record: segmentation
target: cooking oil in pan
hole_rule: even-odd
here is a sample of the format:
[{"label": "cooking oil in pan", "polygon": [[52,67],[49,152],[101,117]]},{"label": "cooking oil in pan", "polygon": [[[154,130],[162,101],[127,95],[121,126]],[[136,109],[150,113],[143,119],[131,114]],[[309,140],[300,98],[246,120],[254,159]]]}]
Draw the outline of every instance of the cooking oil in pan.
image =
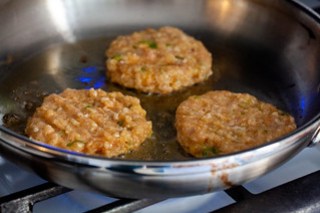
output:
[{"label": "cooking oil in pan", "polygon": [[142,93],[137,91],[124,88],[109,81],[106,76],[105,59],[104,54],[109,42],[105,39],[90,40],[82,41],[75,44],[64,44],[52,46],[22,62],[17,65],[5,81],[8,86],[5,88],[0,87],[2,92],[1,97],[5,100],[7,108],[5,109],[6,113],[3,118],[4,125],[9,128],[20,134],[24,134],[24,130],[28,117],[32,115],[37,107],[41,104],[44,97],[51,93],[58,93],[67,88],[85,89],[94,88],[99,88],[109,91],[119,91],[125,94],[138,97],[141,101],[141,104],[147,112],[148,119],[152,120],[153,126],[153,135],[148,139],[144,143],[138,150],[119,157],[121,158],[139,160],[181,160],[191,158],[180,147],[176,140],[176,133],[174,125],[175,110],[181,101],[192,95],[201,94],[211,89],[213,84],[217,79],[217,70],[211,78],[204,82],[178,92],[168,95],[154,95]]},{"label": "cooking oil in pan", "polygon": [[125,94],[138,97],[141,101],[142,106],[147,112],[148,119],[152,120],[153,126],[153,134],[138,150],[122,156],[119,158],[138,160],[182,160],[191,158],[182,149],[176,141],[176,131],[174,126],[175,118],[175,110],[180,103],[191,95],[199,95],[214,89],[225,89],[237,92],[248,92],[281,108],[284,106],[276,91],[271,93],[269,88],[267,93],[261,89],[261,85],[259,81],[248,80],[248,75],[243,72],[248,65],[248,61],[243,60],[243,50],[249,49],[246,47],[234,49],[232,45],[229,47],[223,43],[208,39],[204,35],[204,43],[213,55],[213,74],[208,80],[169,95],[154,95],[142,93],[135,90],[127,89],[115,84],[111,83],[106,76],[105,59],[105,51],[111,40],[103,38],[99,39],[86,40],[71,44],[58,44],[50,46],[36,54],[31,55],[26,59],[19,61],[2,80],[0,87],[0,97],[2,104],[1,113],[5,114],[3,118],[4,125],[19,134],[24,134],[24,130],[28,117],[32,115],[37,107],[41,104],[43,97],[51,93],[58,93],[67,88],[83,89],[84,88],[99,88],[109,91],[119,91]]}]

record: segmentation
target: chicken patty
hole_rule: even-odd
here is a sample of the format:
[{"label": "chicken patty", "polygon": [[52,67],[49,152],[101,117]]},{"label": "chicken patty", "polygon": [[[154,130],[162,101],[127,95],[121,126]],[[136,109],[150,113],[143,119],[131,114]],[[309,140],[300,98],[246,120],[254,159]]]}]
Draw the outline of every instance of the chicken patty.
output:
[{"label": "chicken patty", "polygon": [[196,157],[207,157],[235,152],[251,148],[262,144],[280,137],[294,130],[296,126],[294,118],[287,113],[280,110],[270,104],[258,100],[254,96],[243,93],[234,93],[227,91],[212,91],[200,96],[192,96],[180,104],[176,112],[176,121],[177,137],[178,141],[186,152]]},{"label": "chicken patty", "polygon": [[36,109],[36,111],[32,117],[28,119],[27,125],[25,131],[28,136],[32,139],[65,149],[87,154],[100,155],[108,157],[114,157],[129,152],[138,148],[152,132],[152,126],[151,122],[146,120],[146,111],[141,107],[139,99],[130,96],[126,96],[118,92],[112,92],[108,93],[100,89],[81,90],[67,89],[59,94],[51,94],[45,98],[42,105]]},{"label": "chicken patty", "polygon": [[113,82],[117,83],[125,87],[132,88],[148,93],[168,94],[172,92],[205,80],[212,74],[212,59],[211,55],[201,42],[187,35],[179,29],[172,27],[163,27],[157,30],[155,29],[149,29],[124,36],[117,37],[111,44],[109,48],[106,52],[107,59],[106,63],[107,69],[107,74]]}]

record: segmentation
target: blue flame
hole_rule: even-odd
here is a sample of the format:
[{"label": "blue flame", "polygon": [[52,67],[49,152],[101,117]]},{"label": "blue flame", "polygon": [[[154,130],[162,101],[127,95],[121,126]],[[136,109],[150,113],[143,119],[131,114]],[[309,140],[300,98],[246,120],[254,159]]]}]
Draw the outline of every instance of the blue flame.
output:
[{"label": "blue flame", "polygon": [[106,79],[106,78],[107,77],[103,76],[101,77],[94,83],[93,88],[96,89],[103,87],[105,83]]},{"label": "blue flame", "polygon": [[80,82],[85,83],[90,83],[93,79],[94,78],[90,77],[81,76],[78,78]]},{"label": "blue flame", "polygon": [[301,97],[300,101],[299,102],[299,106],[302,111],[305,111],[306,105],[306,101],[304,97]]},{"label": "blue flame", "polygon": [[97,67],[95,66],[90,66],[82,68],[82,71],[86,73],[92,73],[97,72]]},{"label": "blue flame", "polygon": [[96,89],[100,88],[104,86],[106,81],[105,73],[103,68],[100,69],[96,66],[89,66],[81,68],[81,71],[80,76],[77,77],[76,80],[84,84],[85,84],[85,89],[95,88]]}]

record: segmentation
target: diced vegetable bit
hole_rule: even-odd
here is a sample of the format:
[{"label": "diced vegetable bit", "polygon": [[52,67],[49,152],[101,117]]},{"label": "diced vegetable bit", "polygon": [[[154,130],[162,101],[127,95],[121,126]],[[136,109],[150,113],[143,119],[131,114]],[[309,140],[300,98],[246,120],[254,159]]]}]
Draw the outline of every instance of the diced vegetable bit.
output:
[{"label": "diced vegetable bit", "polygon": [[87,104],[84,108],[86,109],[91,108],[94,106],[91,104]]},{"label": "diced vegetable bit", "polygon": [[142,66],[140,70],[143,72],[147,71],[147,68],[144,66]]},{"label": "diced vegetable bit", "polygon": [[85,144],[86,142],[79,140],[74,140],[76,141],[72,141],[67,144],[67,147],[70,147],[78,143]]},{"label": "diced vegetable bit", "polygon": [[111,57],[111,59],[113,59],[117,61],[121,61],[123,58],[121,54],[117,54]]},{"label": "diced vegetable bit", "polygon": [[243,100],[245,101],[241,101],[239,104],[240,107],[245,109],[249,107],[252,103],[248,100]]},{"label": "diced vegetable bit", "polygon": [[125,121],[124,120],[120,120],[116,123],[121,127],[123,127],[125,125]]},{"label": "diced vegetable bit", "polygon": [[58,133],[60,136],[68,134],[66,132],[66,131],[67,130],[60,130]]},{"label": "diced vegetable bit", "polygon": [[150,48],[153,49],[157,49],[157,47],[158,47],[156,42],[152,40],[143,40],[138,43],[140,44],[146,45]]},{"label": "diced vegetable bit", "polygon": [[207,157],[214,156],[219,154],[219,150],[215,147],[207,147],[203,149],[202,153],[203,157]]},{"label": "diced vegetable bit", "polygon": [[176,55],[175,58],[179,60],[183,60],[185,58],[178,55]]},{"label": "diced vegetable bit", "polygon": [[149,42],[149,47],[153,49],[156,49],[157,48],[157,44],[154,42],[150,43]]}]

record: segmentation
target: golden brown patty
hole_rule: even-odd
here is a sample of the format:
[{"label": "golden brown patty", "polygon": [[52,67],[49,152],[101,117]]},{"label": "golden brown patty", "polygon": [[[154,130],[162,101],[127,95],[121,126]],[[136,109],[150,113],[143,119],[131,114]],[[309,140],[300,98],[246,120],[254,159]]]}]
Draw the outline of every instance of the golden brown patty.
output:
[{"label": "golden brown patty", "polygon": [[178,141],[185,150],[187,152],[196,157],[205,157],[234,152],[251,148],[272,140],[284,135],[295,129],[296,125],[293,117],[269,104],[260,101],[248,94],[234,93],[226,91],[212,91],[200,96],[191,96],[179,106],[176,112],[176,124]]},{"label": "golden brown patty", "polygon": [[120,36],[110,44],[110,48],[106,51],[107,59],[106,63],[107,67],[107,72],[112,81],[126,87],[133,88],[148,93],[153,93],[166,94],[194,84],[202,81],[208,78],[212,73],[211,64],[212,66],[212,59],[211,55],[206,49],[202,43],[187,35],[177,28],[169,27],[163,27],[157,30],[153,29],[148,29],[144,31],[136,32],[130,35],[124,36]]},{"label": "golden brown patty", "polygon": [[152,123],[146,120],[146,112],[142,108],[138,99],[130,96],[125,96],[118,92],[114,92],[108,93],[100,89],[96,90],[92,89],[88,90],[67,89],[60,94],[52,94],[46,97],[43,103],[28,121],[26,129],[26,133],[30,138],[47,143],[51,145],[66,149],[84,153],[102,155],[107,157],[111,157],[126,153],[137,148],[152,132]]}]

